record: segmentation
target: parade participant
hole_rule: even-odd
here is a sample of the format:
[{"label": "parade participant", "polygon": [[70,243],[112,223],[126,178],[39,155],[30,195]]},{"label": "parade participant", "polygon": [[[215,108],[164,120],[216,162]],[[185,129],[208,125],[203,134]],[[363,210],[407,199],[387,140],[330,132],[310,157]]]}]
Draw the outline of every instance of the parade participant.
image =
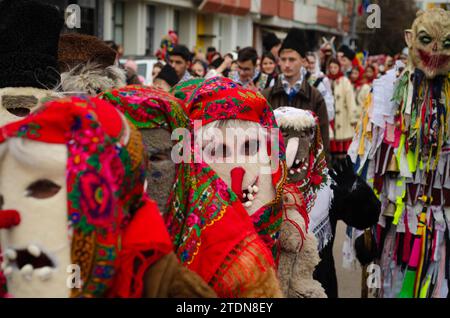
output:
[{"label": "parade participant", "polygon": [[169,92],[173,86],[174,87],[178,82],[178,77],[175,70],[171,65],[167,64],[161,69],[161,70],[158,74],[153,81],[153,86],[164,91]]},{"label": "parade participant", "polygon": [[324,73],[328,72],[327,71],[327,66],[329,62],[330,59],[336,56],[336,49],[334,44],[335,38],[335,37],[330,38],[332,39],[327,39],[326,37],[322,37],[323,42],[320,47],[319,53],[320,61],[320,70]]},{"label": "parade participant", "polygon": [[134,126],[138,128],[142,135],[145,148],[148,153],[149,164],[147,168],[147,183],[148,181],[147,194],[157,202],[159,209],[163,215],[167,214],[168,206],[168,199],[174,184],[176,165],[172,159],[171,154],[174,143],[171,138],[172,132],[177,128],[182,128],[187,127],[188,119],[183,108],[182,102],[165,92],[152,88],[140,86],[127,86],[122,88],[105,92],[99,97],[108,101],[118,108]]},{"label": "parade participant", "polygon": [[170,62],[169,58],[170,54],[174,48],[174,47],[178,45],[178,36],[176,32],[172,30],[170,30],[167,35],[166,35],[161,39],[160,46],[155,55],[158,59],[161,62],[168,63]]},{"label": "parade participant", "polygon": [[256,84],[257,88],[261,91],[274,85],[276,80],[278,76],[277,69],[277,64],[276,59],[272,53],[268,52],[262,55],[261,60],[261,71],[259,75],[256,80]]},{"label": "parade participant", "polygon": [[450,104],[450,47],[448,35],[450,31],[450,13],[442,9],[432,9],[425,11],[419,11],[411,29],[405,31],[405,38],[409,51],[409,64],[398,79],[396,70],[392,69],[373,83],[373,95],[369,101],[367,114],[360,123],[358,132],[349,151],[361,174],[370,180],[382,203],[382,215],[374,232],[380,252],[378,263],[381,267],[381,278],[383,282],[378,297],[393,298],[397,297],[432,298],[448,297],[449,283],[447,267],[449,259],[448,221],[449,191],[449,157],[448,108]]},{"label": "parade participant", "polygon": [[189,110],[190,120],[199,122],[196,132],[196,144],[202,151],[203,158],[231,189],[248,212],[254,224],[257,231],[271,250],[276,261],[279,253],[278,239],[282,216],[281,205],[282,188],[285,181],[285,170],[284,153],[281,140],[280,149],[277,150],[279,139],[276,129],[273,133],[271,128],[276,128],[276,123],[270,106],[261,94],[244,88],[230,80],[225,78],[214,78],[204,82],[195,92]]},{"label": "parade participant", "polygon": [[338,161],[344,159],[354,134],[354,126],[358,120],[358,115],[353,88],[349,79],[345,77],[341,70],[341,65],[337,59],[331,59],[328,68],[327,77],[330,79],[335,101],[335,119],[331,124],[333,132],[330,143],[330,151],[333,157],[333,161]]},{"label": "parade participant", "polygon": [[355,116],[359,119],[362,113],[363,107],[364,107],[364,103],[370,93],[371,89],[371,85],[367,83],[366,79],[363,75],[359,73],[361,71],[357,68],[352,68],[349,79],[353,87],[354,94],[356,105],[356,111]]},{"label": "parade participant", "polygon": [[114,88],[125,86],[128,82],[124,71],[115,65],[116,52],[104,42],[96,37],[92,36],[74,33],[62,34],[59,41],[58,57],[58,61],[61,72],[61,89],[66,93],[72,93],[96,95],[103,91]]},{"label": "parade participant", "polygon": [[[275,264],[269,250],[256,232],[250,219],[241,204],[226,185],[205,162],[196,162],[191,147],[186,147],[186,160],[175,163],[171,157],[172,142],[170,136],[177,128],[188,127],[186,115],[183,110],[182,102],[176,98],[161,91],[150,88],[131,86],[105,93],[102,97],[107,99],[115,105],[140,129],[144,136],[144,141],[149,147],[150,164],[148,180],[148,192],[155,195],[167,221],[168,228],[178,256],[183,265],[196,272],[222,297],[281,297],[281,293],[274,269]],[[167,199],[169,192],[171,196],[167,206]]]},{"label": "parade participant", "polygon": [[237,63],[238,65],[238,71],[231,78],[232,80],[246,88],[256,91],[258,89],[255,85],[259,79],[260,73],[257,69],[257,65],[258,55],[256,51],[253,47],[248,47],[241,49],[238,53]]},{"label": "parade participant", "polygon": [[169,63],[175,70],[178,76],[179,82],[183,82],[192,78],[192,76],[189,72],[189,68],[191,67],[191,63],[192,55],[188,48],[183,45],[176,45],[169,53]]},{"label": "parade participant", "polygon": [[334,120],[335,113],[333,91],[332,93],[331,85],[329,80],[323,72],[321,72],[319,62],[315,53],[309,51],[306,55],[306,70],[309,72],[306,76],[309,84],[313,87],[317,88],[323,97],[325,101],[327,108],[328,117],[329,121]]},{"label": "parade participant", "polygon": [[269,52],[274,56],[277,61],[279,57],[278,54],[281,47],[281,41],[273,32],[269,32],[264,35],[263,40],[263,47],[265,51],[265,52]]},{"label": "parade participant", "polygon": [[[0,190],[2,207],[0,212],[1,242],[4,258],[2,268],[7,278],[8,292],[14,297],[210,297],[215,294],[199,277],[182,266],[177,260],[168,234],[156,204],[144,194],[145,171],[147,163],[140,133],[111,105],[104,101],[82,97],[72,97],[47,103],[37,112],[20,121],[2,127],[0,151]],[[74,286],[67,285],[69,280]]]},{"label": "parade participant", "polygon": [[274,109],[279,107],[288,105],[297,108],[313,111],[318,117],[320,121],[320,127],[324,145],[328,157],[329,155],[329,124],[326,104],[323,97],[317,89],[313,87],[304,79],[306,72],[303,66],[306,64],[306,55],[307,51],[305,35],[301,29],[292,28],[283,42],[279,52],[280,58],[280,66],[282,73],[278,78],[274,86],[263,91],[263,95]]},{"label": "parade participant", "polygon": [[[315,236],[320,258],[320,262],[315,268],[313,277],[322,284],[328,297],[333,298],[338,296],[336,272],[334,263],[333,250],[337,221],[342,220],[347,224],[361,230],[376,224],[380,211],[380,204],[373,192],[363,179],[354,174],[351,163],[348,158],[344,165],[338,167],[333,171],[328,170],[317,118],[312,112],[290,107],[282,107],[275,110],[276,119],[282,131],[286,148],[286,160],[289,173],[285,190],[288,198],[298,198],[303,196],[303,201],[297,200],[298,204],[297,219],[303,219],[307,229]],[[285,277],[282,281],[294,284],[301,290],[302,286],[296,279],[297,272],[304,267],[310,268],[316,259],[312,250],[306,253],[307,260],[303,259],[301,245],[308,246],[311,239],[306,236],[306,231],[302,229],[303,236],[297,234],[300,223],[295,221],[295,207],[289,216],[284,221],[284,228],[288,228],[288,233],[282,233],[282,237],[289,237],[293,240],[298,239],[298,241],[291,242],[285,254],[291,255],[291,261],[287,263],[287,268],[279,271],[284,273]],[[294,258],[292,247],[297,245],[298,260]],[[299,225],[294,228],[290,223]]]},{"label": "parade participant", "polygon": [[[58,96],[54,89],[58,86],[60,79],[57,61],[58,40],[63,24],[62,14],[54,7],[37,1],[11,0],[4,0],[0,4],[0,125],[24,118],[40,106],[40,101]],[[31,25],[40,26],[35,28],[30,28]]]},{"label": "parade participant", "polygon": [[205,77],[207,68],[207,64],[201,60],[196,59],[192,64],[192,71],[195,77],[201,78]]}]

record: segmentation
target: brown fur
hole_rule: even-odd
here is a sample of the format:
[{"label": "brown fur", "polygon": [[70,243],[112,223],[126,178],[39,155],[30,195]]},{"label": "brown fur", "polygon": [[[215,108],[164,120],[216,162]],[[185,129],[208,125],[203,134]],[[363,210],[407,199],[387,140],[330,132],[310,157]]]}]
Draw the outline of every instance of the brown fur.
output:
[{"label": "brown fur", "polygon": [[319,282],[313,279],[313,273],[316,266],[320,260],[317,248],[317,241],[315,237],[312,233],[306,233],[305,222],[299,212],[293,209],[288,209],[285,216],[299,225],[305,235],[304,240],[296,227],[285,218],[282,225],[280,238],[281,248],[281,252],[278,270],[278,274],[282,286],[283,294],[289,298],[325,298],[327,297],[323,288]]},{"label": "brown fur", "polygon": [[144,290],[144,297],[153,298],[215,298],[216,296],[215,292],[195,273],[182,266],[174,253],[170,253],[159,260],[148,269],[144,278],[145,283]]}]

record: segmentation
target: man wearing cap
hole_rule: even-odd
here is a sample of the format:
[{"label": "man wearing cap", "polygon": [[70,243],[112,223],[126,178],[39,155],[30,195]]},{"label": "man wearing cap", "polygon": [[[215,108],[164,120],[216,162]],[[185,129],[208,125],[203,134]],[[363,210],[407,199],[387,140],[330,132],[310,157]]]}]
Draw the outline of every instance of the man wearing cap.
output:
[{"label": "man wearing cap", "polygon": [[305,78],[307,72],[304,67],[307,63],[306,56],[308,49],[306,44],[306,40],[303,30],[292,28],[283,42],[279,52],[280,62],[279,62],[282,73],[278,78],[275,84],[272,88],[265,89],[262,93],[274,109],[283,106],[289,106],[301,109],[309,110],[315,113],[319,119],[320,128],[327,157],[329,156],[329,124],[326,104],[320,92],[315,88],[311,86]]}]

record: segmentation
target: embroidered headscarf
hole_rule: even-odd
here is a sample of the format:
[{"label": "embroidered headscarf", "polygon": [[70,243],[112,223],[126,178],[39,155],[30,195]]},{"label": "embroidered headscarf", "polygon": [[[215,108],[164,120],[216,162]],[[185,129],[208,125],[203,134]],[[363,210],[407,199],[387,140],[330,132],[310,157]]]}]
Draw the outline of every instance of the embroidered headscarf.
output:
[{"label": "embroidered headscarf", "polygon": [[[203,126],[215,121],[223,121],[235,119],[259,123],[261,127],[269,130],[278,128],[272,109],[261,93],[246,89],[227,78],[220,77],[216,77],[205,81],[195,92],[191,102],[187,107],[192,129],[194,121],[201,121],[201,125]],[[282,139],[281,132],[277,132],[278,142],[268,146],[268,150],[272,147],[272,152],[270,153],[272,166],[272,180],[275,191],[275,199],[264,206],[251,216],[253,222],[257,231],[272,251],[275,259],[277,259],[279,250],[279,245],[277,242],[282,221],[282,202],[281,198],[286,176],[285,153],[284,144]],[[277,162],[279,166],[274,166]],[[273,151],[277,147],[277,151]],[[274,157],[278,155],[278,159]]]},{"label": "embroidered headscarf", "polygon": [[[247,213],[235,195],[208,165],[202,162],[195,162],[193,148],[190,143],[192,136],[188,132],[183,138],[186,153],[183,160],[176,166],[176,178],[173,191],[169,199],[169,209],[166,219],[166,223],[175,248],[176,253],[182,264],[197,273],[222,297],[241,296],[252,283],[256,284],[255,275],[250,270],[250,265],[256,265],[261,273],[275,266],[270,252],[257,234]],[[128,118],[137,118],[134,113],[145,114],[146,120],[141,116],[139,122],[142,127],[168,127],[171,132],[178,128],[185,128],[186,118],[182,101],[164,92],[150,88],[134,86],[111,91],[102,95],[125,113]],[[235,272],[236,267],[240,270]]]},{"label": "embroidered headscarf", "polygon": [[81,97],[72,97],[46,103],[41,109],[24,119],[1,128],[0,144],[10,138],[22,138],[52,144],[62,144],[67,146],[68,158],[66,171],[68,215],[69,224],[73,232],[71,250],[71,262],[80,265],[82,288],[72,290],[71,297],[142,297],[144,275],[148,267],[164,255],[172,251],[172,246],[161,217],[154,202],[144,196],[144,187],[146,159],[140,134],[110,103],[95,98]]}]

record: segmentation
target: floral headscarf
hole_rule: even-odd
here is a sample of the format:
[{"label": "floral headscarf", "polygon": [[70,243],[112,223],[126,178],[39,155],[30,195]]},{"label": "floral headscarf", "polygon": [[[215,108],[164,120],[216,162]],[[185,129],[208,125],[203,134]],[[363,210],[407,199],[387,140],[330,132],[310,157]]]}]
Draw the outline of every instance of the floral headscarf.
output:
[{"label": "floral headscarf", "polygon": [[[242,263],[240,256],[246,253],[256,253],[258,260],[259,271],[264,271],[274,266],[273,259],[270,252],[258,236],[248,215],[235,195],[210,167],[205,163],[195,163],[193,148],[185,160],[177,165],[176,178],[173,191],[169,199],[169,210],[167,214],[166,223],[178,256],[182,264],[197,273],[223,297],[237,296],[244,292],[243,288],[252,282],[252,274],[248,275],[249,264],[257,261],[247,258],[247,264]],[[154,89],[134,86],[123,88],[106,93],[102,97],[107,99],[126,113],[128,118],[135,118],[134,112],[146,115],[148,121],[143,123],[147,127],[167,127],[172,131],[176,128],[184,128],[186,124],[186,116],[183,102],[169,94]],[[230,270],[230,266],[237,266],[241,269],[239,273],[235,273]],[[155,121],[154,117],[162,119]]]},{"label": "floral headscarf", "polygon": [[195,78],[179,83],[172,88],[170,92],[176,97],[182,100],[186,104],[184,105],[189,105],[191,102],[197,89],[204,83],[205,79],[201,78]]},{"label": "floral headscarf", "polygon": [[184,110],[184,104],[173,96],[161,90],[139,85],[130,85],[128,86],[102,93],[98,97],[108,101],[118,108],[126,117],[130,121],[139,129],[163,128],[172,131],[177,128],[186,127],[188,123],[188,119]]},{"label": "floral headscarf", "polygon": [[[187,106],[191,123],[191,129],[193,129],[193,121],[200,120],[205,125],[214,121],[236,119],[247,121],[255,122],[267,129],[278,128],[272,109],[261,93],[246,89],[229,79],[221,77],[215,77],[204,82],[195,92],[190,105]],[[278,153],[279,159],[271,162],[279,162],[279,166],[273,169],[272,179],[276,194],[275,199],[251,216],[253,222],[257,231],[272,251],[274,258],[277,259],[279,250],[279,245],[277,242],[282,221],[282,202],[281,198],[286,176],[285,151],[281,132],[279,132],[279,142],[274,146],[279,148],[277,152],[272,153],[272,157]]]},{"label": "floral headscarf", "polygon": [[[81,97],[72,97],[46,103],[41,109],[21,121],[15,122],[1,128],[0,143],[10,138],[23,138],[46,143],[67,145],[68,157],[66,173],[69,223],[73,231],[71,254],[72,262],[80,265],[81,271],[82,289],[73,289],[71,297],[101,297],[105,296],[138,297],[142,295],[144,274],[148,267],[161,257],[171,251],[172,247],[155,204],[144,196],[144,187],[146,159],[139,133],[132,125],[126,124],[125,118],[108,103],[95,98]],[[154,231],[150,234],[147,227],[151,223]]]}]

